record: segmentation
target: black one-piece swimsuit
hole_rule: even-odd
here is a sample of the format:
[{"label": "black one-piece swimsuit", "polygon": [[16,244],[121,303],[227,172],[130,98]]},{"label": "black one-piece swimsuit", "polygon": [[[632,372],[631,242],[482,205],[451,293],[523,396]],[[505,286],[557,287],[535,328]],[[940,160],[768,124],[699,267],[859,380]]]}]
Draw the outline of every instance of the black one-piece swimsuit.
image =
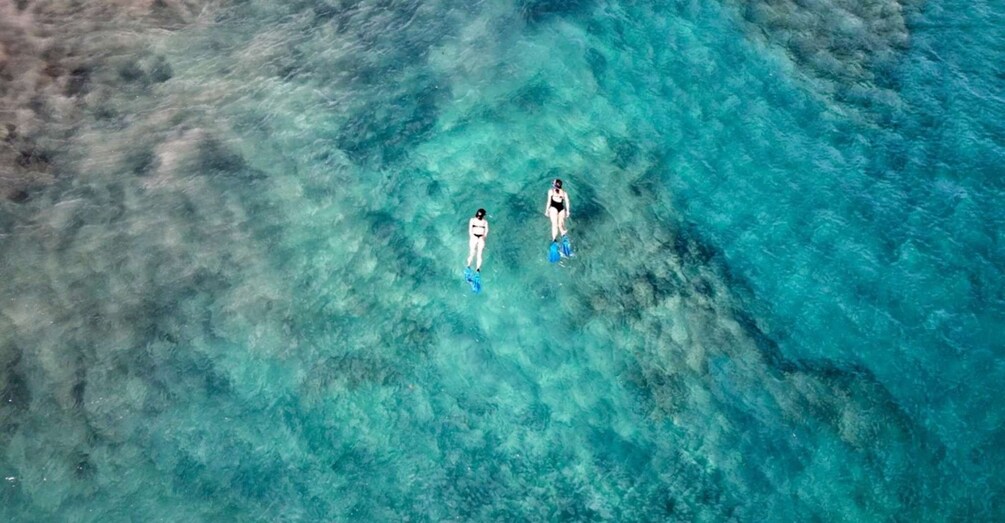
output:
[{"label": "black one-piece swimsuit", "polygon": [[565,208],[564,203],[564,196],[560,196],[556,202],[555,196],[552,196],[550,206],[556,209],[559,213],[563,212]]}]

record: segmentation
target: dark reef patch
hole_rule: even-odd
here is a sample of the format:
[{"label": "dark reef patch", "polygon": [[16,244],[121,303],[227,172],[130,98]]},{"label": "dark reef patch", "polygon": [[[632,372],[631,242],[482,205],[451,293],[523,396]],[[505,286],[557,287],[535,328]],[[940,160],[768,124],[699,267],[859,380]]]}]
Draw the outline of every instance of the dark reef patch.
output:
[{"label": "dark reef patch", "polygon": [[322,393],[330,387],[337,385],[351,389],[355,389],[366,384],[385,386],[392,384],[400,379],[400,374],[392,363],[382,358],[370,356],[359,353],[349,353],[344,355],[328,358],[313,367],[307,380],[314,389]]},{"label": "dark reef patch", "polygon": [[600,219],[605,213],[604,208],[600,205],[597,193],[592,184],[590,184],[588,175],[566,183],[570,193],[571,215],[576,222],[587,226]]},{"label": "dark reef patch", "polygon": [[7,197],[9,201],[16,203],[24,203],[29,200],[30,196],[28,192],[20,189],[15,189],[17,190],[10,191]]},{"label": "dark reef patch", "polygon": [[531,24],[535,24],[544,22],[554,17],[562,17],[573,16],[582,13],[595,4],[594,0],[520,0],[517,4],[517,9],[522,19]]},{"label": "dark reef patch", "polygon": [[[21,369],[22,354],[19,348],[9,343],[3,350],[3,356],[5,365],[2,370],[4,378],[0,386],[0,411],[8,410],[13,413],[21,413],[27,409],[32,399],[32,395]],[[0,418],[0,422],[6,421]]]},{"label": "dark reef patch", "polygon": [[837,0],[830,2],[806,2],[799,0],[773,0],[766,2],[747,0],[726,0],[724,4],[734,7],[746,25],[751,38],[760,39],[785,50],[803,74],[816,80],[813,87],[821,94],[841,103],[871,111],[884,103],[868,89],[896,89],[895,76],[890,73],[898,57],[907,47],[909,41],[908,16],[922,5],[922,0],[887,0],[867,2],[852,0]]},{"label": "dark reef patch", "polygon": [[117,73],[120,80],[127,83],[140,82],[145,79],[145,73],[139,65],[136,60],[127,60],[126,62],[119,65],[117,69]]},{"label": "dark reef patch", "polygon": [[25,379],[21,373],[15,368],[8,368],[5,372],[5,382],[3,387],[0,391],[0,399],[4,403],[0,408],[9,409],[16,413],[22,412],[26,410],[31,401],[32,395]]},{"label": "dark reef patch", "polygon": [[158,158],[154,151],[148,148],[130,150],[123,157],[122,164],[123,168],[126,172],[130,172],[138,176],[145,176],[151,174],[156,168],[158,164]]},{"label": "dark reef patch", "polygon": [[48,153],[36,148],[29,148],[20,151],[15,163],[24,169],[33,170],[41,170],[47,168],[50,162],[50,157]]},{"label": "dark reef patch", "polygon": [[355,162],[361,164],[374,163],[379,164],[392,163],[406,156],[413,147],[427,138],[434,128],[439,116],[440,94],[436,85],[427,82],[425,88],[416,92],[400,95],[392,99],[372,102],[354,114],[342,126],[336,139],[339,148],[343,151]]},{"label": "dark reef patch", "polygon": [[601,84],[607,78],[608,63],[606,57],[599,51],[591,47],[585,51],[585,59],[596,81]]},{"label": "dark reef patch", "polygon": [[95,476],[97,469],[86,452],[79,452],[74,460],[73,471],[74,477],[80,480],[90,480]]},{"label": "dark reef patch", "polygon": [[[612,145],[615,155],[614,162],[616,166],[622,169],[628,168],[635,164],[640,159],[641,153],[641,149],[635,141],[627,138],[610,137],[609,141]],[[638,195],[635,185],[632,190]]]},{"label": "dark reef patch", "polygon": [[547,106],[554,96],[552,87],[545,80],[539,80],[523,86],[515,92],[511,99],[512,103],[524,112],[533,113],[538,111]]},{"label": "dark reef patch", "polygon": [[83,407],[85,398],[86,386],[86,367],[79,365],[75,373],[75,381],[71,389],[71,397],[74,407],[79,408]]},{"label": "dark reef patch", "polygon": [[247,163],[242,157],[216,139],[208,138],[200,142],[196,162],[196,166],[200,171],[205,172],[232,175],[240,173],[247,169]]},{"label": "dark reef patch", "polygon": [[85,67],[77,67],[71,71],[66,81],[64,92],[65,96],[70,97],[78,97],[87,94],[90,84],[90,76],[91,72],[89,68]]},{"label": "dark reef patch", "polygon": [[170,80],[173,76],[173,69],[163,56],[158,56],[150,67],[148,74],[151,81],[155,83],[162,83]]}]

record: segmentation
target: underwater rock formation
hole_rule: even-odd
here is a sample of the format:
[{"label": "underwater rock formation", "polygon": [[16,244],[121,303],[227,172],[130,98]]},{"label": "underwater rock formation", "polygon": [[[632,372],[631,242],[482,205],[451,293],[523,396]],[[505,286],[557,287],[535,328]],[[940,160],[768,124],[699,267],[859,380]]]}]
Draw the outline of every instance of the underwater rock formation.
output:
[{"label": "underwater rock formation", "polygon": [[763,2],[744,0],[728,0],[725,4],[735,8],[744,21],[750,38],[762,40],[768,45],[783,49],[786,55],[808,79],[818,93],[837,102],[866,107],[874,103],[889,103],[896,86],[890,71],[900,54],[910,45],[910,34],[907,18],[910,12],[920,6],[920,0],[873,0],[869,1],[837,0],[826,2],[808,2],[797,0],[771,0]]}]

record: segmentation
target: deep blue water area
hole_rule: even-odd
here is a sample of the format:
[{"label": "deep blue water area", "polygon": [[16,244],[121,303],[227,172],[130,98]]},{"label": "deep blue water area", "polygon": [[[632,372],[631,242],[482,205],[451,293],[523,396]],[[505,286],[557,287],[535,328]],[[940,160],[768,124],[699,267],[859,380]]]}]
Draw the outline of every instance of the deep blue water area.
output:
[{"label": "deep blue water area", "polygon": [[[0,6],[0,520],[311,521],[487,520],[748,521],[997,521],[1005,519],[1005,276],[1005,4],[955,1],[493,1],[413,0],[73,2],[26,0]],[[573,256],[549,264],[550,226],[541,206],[553,178],[563,178],[570,197]],[[468,244],[466,221],[482,206],[490,223],[479,295],[462,278]]]}]

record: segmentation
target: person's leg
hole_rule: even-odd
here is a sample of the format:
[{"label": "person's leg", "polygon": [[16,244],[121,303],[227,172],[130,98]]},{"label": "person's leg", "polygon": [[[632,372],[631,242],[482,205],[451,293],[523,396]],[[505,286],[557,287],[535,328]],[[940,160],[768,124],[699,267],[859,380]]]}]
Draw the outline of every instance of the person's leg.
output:
[{"label": "person's leg", "polygon": [[551,232],[553,241],[556,241],[558,233],[558,229],[559,215],[558,211],[553,207],[549,207],[548,213],[551,223]]},{"label": "person's leg", "polygon": [[482,264],[483,255],[482,254],[484,249],[485,243],[484,238],[478,239],[476,251],[477,253],[477,260],[476,271],[480,271]]},{"label": "person's leg", "polygon": [[567,234],[567,230],[565,224],[566,213],[564,210],[562,213],[558,213],[558,228],[563,236]]},{"label": "person's leg", "polygon": [[471,236],[469,238],[469,254],[466,265],[470,267],[473,260],[475,256],[478,243],[478,238]]}]

